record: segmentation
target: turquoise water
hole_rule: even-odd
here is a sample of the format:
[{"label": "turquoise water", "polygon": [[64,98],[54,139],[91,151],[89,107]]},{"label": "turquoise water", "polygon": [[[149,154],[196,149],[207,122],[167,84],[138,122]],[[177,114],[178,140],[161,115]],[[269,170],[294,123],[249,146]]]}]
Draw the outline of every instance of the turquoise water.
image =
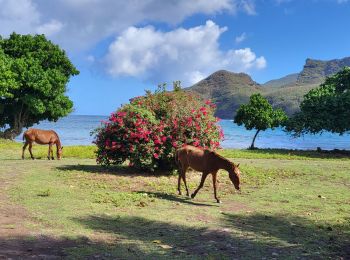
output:
[{"label": "turquoise water", "polygon": [[[326,150],[335,149],[345,149],[350,150],[350,135],[348,134],[341,136],[330,133],[324,133],[321,135],[306,135],[300,138],[293,138],[281,129],[277,129],[273,130],[268,130],[264,132],[260,132],[255,143],[256,147],[263,148],[275,148],[296,149],[300,149],[304,150],[309,149],[315,149],[319,147]],[[93,138],[90,134],[90,132],[100,125],[102,120],[106,120],[107,116],[92,116],[72,115],[61,119],[56,122],[52,122],[44,121],[34,127],[45,129],[54,129],[59,135],[64,146],[65,145],[88,145],[92,143]],[[238,126],[229,120],[222,120],[220,123],[223,129],[225,136],[225,140],[220,144],[224,148],[248,148],[256,131],[248,131],[243,127]],[[22,141],[22,134],[15,139],[18,141]]]}]

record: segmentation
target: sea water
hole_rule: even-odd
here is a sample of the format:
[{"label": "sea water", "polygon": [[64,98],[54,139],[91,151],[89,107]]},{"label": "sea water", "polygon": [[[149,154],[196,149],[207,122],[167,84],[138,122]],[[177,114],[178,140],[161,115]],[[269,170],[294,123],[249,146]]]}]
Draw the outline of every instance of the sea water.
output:
[{"label": "sea water", "polygon": [[[320,135],[312,135],[308,134],[298,138],[293,138],[281,128],[277,128],[272,130],[261,131],[258,136],[255,142],[255,146],[261,148],[272,148],[295,149],[307,150],[310,149],[314,150],[318,147],[325,150],[338,149],[345,149],[350,150],[350,134],[339,135],[326,132]],[[94,137],[91,133],[93,130],[100,126],[102,121],[107,119],[107,116],[71,115],[60,119],[56,122],[43,121],[34,127],[44,129],[54,129],[59,135],[63,145],[91,145]],[[219,123],[223,129],[225,138],[220,145],[224,148],[245,148],[249,147],[252,141],[255,131],[248,131],[242,126],[238,126],[231,120],[221,120]],[[15,139],[18,141],[22,141],[22,134]]]}]

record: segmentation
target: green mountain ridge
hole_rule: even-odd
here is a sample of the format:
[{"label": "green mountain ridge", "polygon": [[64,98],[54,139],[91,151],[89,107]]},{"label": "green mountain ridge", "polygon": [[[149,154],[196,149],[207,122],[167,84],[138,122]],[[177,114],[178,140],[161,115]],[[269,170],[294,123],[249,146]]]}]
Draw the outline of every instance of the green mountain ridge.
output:
[{"label": "green mountain ridge", "polygon": [[282,108],[288,115],[292,115],[299,110],[299,106],[305,94],[313,88],[317,87],[324,81],[326,77],[331,75],[339,71],[346,66],[350,66],[350,57],[327,61],[307,59],[301,72],[288,75],[279,79],[271,80],[263,84],[256,83],[248,74],[231,72],[224,70],[220,70],[214,73],[190,87],[184,89],[198,94],[205,99],[211,99],[217,106],[216,116],[225,119],[232,119],[239,106],[248,102],[250,97],[254,93],[260,93],[268,99],[274,107]]}]

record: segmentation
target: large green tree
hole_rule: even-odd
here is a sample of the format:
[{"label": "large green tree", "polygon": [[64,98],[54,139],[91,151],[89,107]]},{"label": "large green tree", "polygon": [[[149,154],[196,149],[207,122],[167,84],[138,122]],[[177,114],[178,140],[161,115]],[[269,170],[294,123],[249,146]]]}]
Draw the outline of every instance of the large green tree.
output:
[{"label": "large green tree", "polygon": [[255,140],[260,131],[263,131],[267,129],[277,127],[281,125],[287,118],[287,117],[284,111],[280,109],[273,109],[273,108],[266,98],[265,98],[260,94],[254,94],[250,96],[250,100],[248,104],[241,105],[237,111],[233,121],[239,125],[244,125],[247,130],[255,129],[256,131],[250,149],[254,149]]},{"label": "large green tree", "polygon": [[73,107],[73,103],[65,94],[70,77],[79,74],[79,72],[70,61],[64,51],[57,45],[46,39],[44,35],[21,35],[14,33],[8,38],[4,39],[0,38],[0,129],[4,129],[0,133],[0,137],[11,139],[20,134],[24,127],[29,127],[38,122],[44,120],[55,121],[71,112]]},{"label": "large green tree", "polygon": [[295,136],[299,136],[306,133],[310,133],[315,134],[324,131],[329,131],[334,133],[343,134],[346,132],[350,131],[350,67],[344,67],[341,71],[332,76],[328,77],[323,84],[319,87],[308,92],[304,97],[304,99],[300,106],[300,112],[296,113],[287,123],[286,128],[289,131]]}]

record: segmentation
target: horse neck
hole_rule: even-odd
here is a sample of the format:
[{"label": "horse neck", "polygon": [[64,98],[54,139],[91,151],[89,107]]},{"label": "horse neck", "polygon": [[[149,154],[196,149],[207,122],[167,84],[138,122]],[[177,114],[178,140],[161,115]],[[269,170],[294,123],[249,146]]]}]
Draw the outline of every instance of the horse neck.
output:
[{"label": "horse neck", "polygon": [[59,137],[56,135],[57,136],[56,145],[57,149],[60,149],[62,147],[61,144]]},{"label": "horse neck", "polygon": [[219,169],[223,169],[229,172],[231,171],[232,167],[232,162],[231,162],[225,158],[215,153],[215,155],[218,166]]}]

